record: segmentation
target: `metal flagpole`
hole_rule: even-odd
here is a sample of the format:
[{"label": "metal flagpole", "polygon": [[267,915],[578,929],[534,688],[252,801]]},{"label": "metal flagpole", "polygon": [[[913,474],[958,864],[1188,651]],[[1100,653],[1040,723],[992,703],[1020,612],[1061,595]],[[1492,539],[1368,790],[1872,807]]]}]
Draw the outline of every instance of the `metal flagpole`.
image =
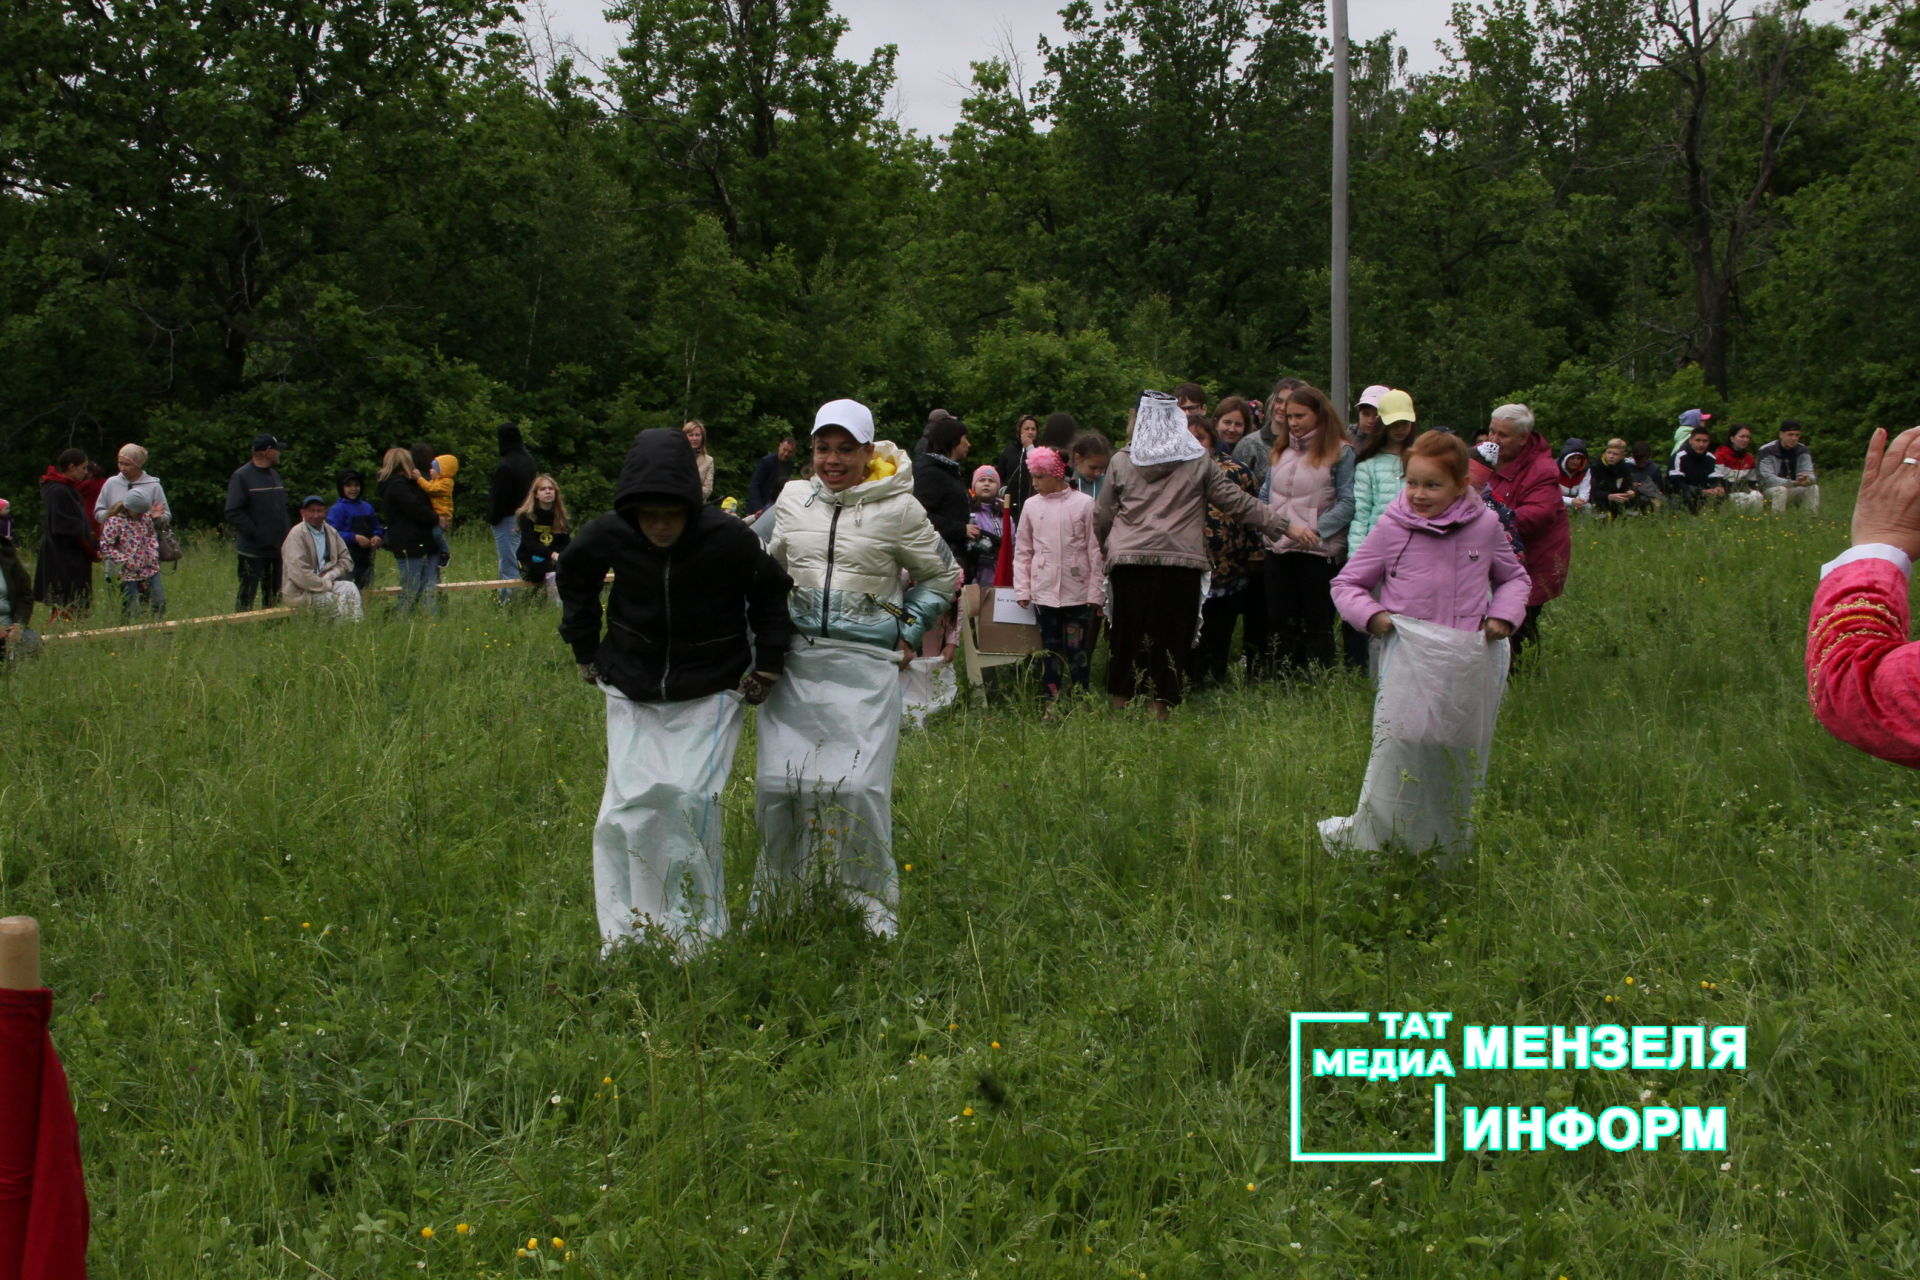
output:
[{"label": "metal flagpole", "polygon": [[1349,103],[1348,13],[1346,0],[1330,0],[1333,70],[1332,91],[1331,310],[1330,339],[1331,343],[1330,396],[1344,415],[1350,407],[1348,284],[1349,229],[1348,205],[1349,185]]}]

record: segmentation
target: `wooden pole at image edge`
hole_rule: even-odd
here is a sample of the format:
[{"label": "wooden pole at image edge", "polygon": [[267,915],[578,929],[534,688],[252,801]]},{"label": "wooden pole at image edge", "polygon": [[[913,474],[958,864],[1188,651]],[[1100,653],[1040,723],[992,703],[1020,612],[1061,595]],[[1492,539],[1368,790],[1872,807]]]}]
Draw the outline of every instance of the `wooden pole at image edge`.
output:
[{"label": "wooden pole at image edge", "polygon": [[39,927],[35,918],[24,916],[0,917],[0,989],[37,990],[42,987],[40,964],[40,936]]}]

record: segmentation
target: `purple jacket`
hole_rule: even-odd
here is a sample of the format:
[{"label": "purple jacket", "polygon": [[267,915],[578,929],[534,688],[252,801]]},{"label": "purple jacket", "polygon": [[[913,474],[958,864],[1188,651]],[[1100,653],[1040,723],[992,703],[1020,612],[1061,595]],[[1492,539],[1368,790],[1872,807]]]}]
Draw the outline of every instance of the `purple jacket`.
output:
[{"label": "purple jacket", "polygon": [[1501,619],[1516,627],[1525,619],[1531,580],[1513,551],[1499,517],[1470,490],[1435,518],[1420,517],[1408,504],[1404,491],[1393,499],[1377,524],[1332,582],[1332,598],[1343,619],[1363,631],[1373,615],[1383,609],[1462,630],[1477,630],[1488,616]]}]

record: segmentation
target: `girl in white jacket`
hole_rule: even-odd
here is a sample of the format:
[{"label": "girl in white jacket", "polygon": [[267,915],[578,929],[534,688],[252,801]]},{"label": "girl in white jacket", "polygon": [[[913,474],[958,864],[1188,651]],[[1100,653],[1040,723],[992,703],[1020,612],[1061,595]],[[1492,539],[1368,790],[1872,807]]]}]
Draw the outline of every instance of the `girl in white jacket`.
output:
[{"label": "girl in white jacket", "polygon": [[[871,411],[843,398],[820,408],[813,429],[814,479],[787,483],[776,502],[769,552],[794,580],[788,607],[797,631],[782,678],[762,709],[759,721],[756,815],[764,844],[753,893],[754,911],[785,904],[815,884],[859,909],[870,932],[889,937],[897,932],[898,876],[891,852],[891,784],[902,712],[898,666],[912,657],[925,630],[944,612],[958,585],[959,568],[913,493],[909,458],[890,442],[875,443]],[[903,570],[914,586],[902,591]]]}]

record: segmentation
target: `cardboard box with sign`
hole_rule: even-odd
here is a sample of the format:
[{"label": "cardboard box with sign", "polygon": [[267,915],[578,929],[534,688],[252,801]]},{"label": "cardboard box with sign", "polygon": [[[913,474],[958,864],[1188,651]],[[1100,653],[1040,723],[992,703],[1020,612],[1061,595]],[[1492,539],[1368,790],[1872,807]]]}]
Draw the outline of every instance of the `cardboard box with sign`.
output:
[{"label": "cardboard box with sign", "polygon": [[964,619],[978,651],[984,655],[1024,655],[1040,651],[1041,645],[1037,617],[1031,608],[1021,609],[1010,587],[982,588],[976,584],[963,588],[961,605]]}]

